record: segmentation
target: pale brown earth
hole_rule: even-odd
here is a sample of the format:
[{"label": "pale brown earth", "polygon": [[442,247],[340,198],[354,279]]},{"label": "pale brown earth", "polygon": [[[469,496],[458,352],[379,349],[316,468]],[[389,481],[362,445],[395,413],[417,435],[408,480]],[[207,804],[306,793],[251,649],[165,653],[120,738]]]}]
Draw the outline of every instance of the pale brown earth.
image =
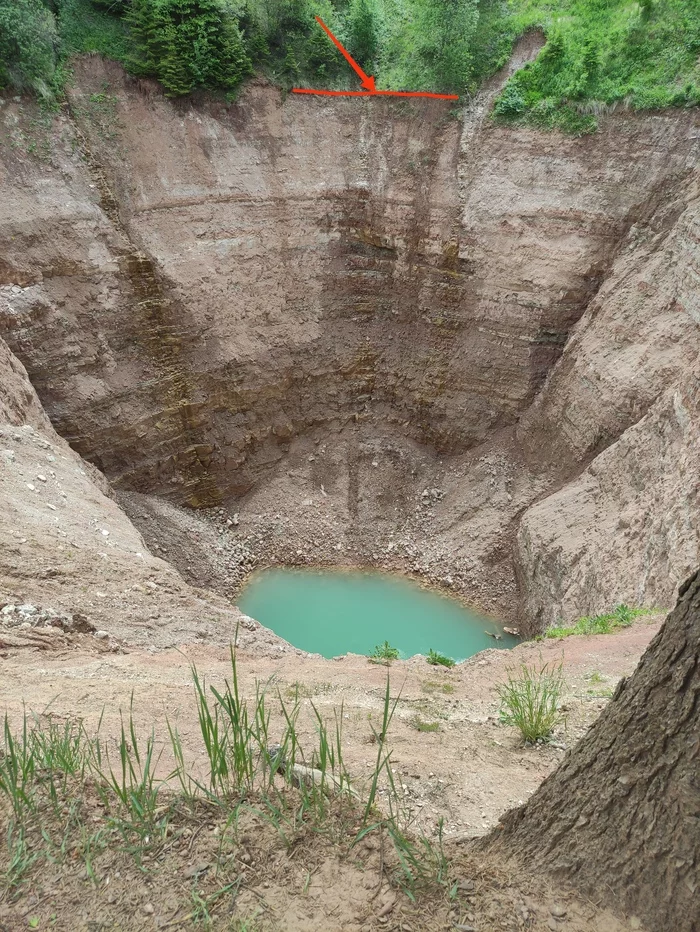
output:
[{"label": "pale brown earth", "polygon": [[[473,929],[542,932],[632,932],[644,929],[637,916],[619,917],[561,885],[554,887],[541,878],[503,867],[482,854],[475,858],[458,845],[444,844],[451,861],[455,892],[450,900],[420,894],[416,902],[384,880],[384,871],[396,866],[390,852],[371,836],[348,853],[321,836],[308,835],[290,849],[253,813],[242,814],[236,833],[215,814],[204,813],[204,822],[192,820],[156,861],[138,868],[127,853],[113,859],[98,888],[86,881],[84,869],[65,874],[48,871],[35,879],[34,892],[12,905],[0,905],[0,928],[12,932],[43,925],[59,932],[92,932],[96,929],[117,929],[124,932],[179,928],[207,928],[217,932],[324,932],[341,929],[350,932],[455,932]],[[207,919],[197,906],[208,903]]]},{"label": "pale brown earth", "polygon": [[[407,802],[414,810],[417,826],[433,833],[439,817],[445,817],[445,832],[479,835],[497,823],[499,815],[532,793],[599,713],[621,676],[629,676],[646,646],[660,626],[660,617],[651,616],[616,634],[527,643],[511,651],[489,650],[449,671],[428,665],[424,659],[396,662],[388,669],[353,654],[332,661],[306,656],[261,657],[258,652],[239,651],[239,671],[244,695],[253,697],[256,680],[291,702],[297,684],[307,711],[303,731],[308,739],[314,728],[307,701],[311,699],[328,718],[343,703],[347,764],[360,785],[377,757],[369,723],[380,721],[388,671],[394,696],[401,695],[391,733],[395,767],[407,789]],[[166,715],[177,724],[193,761],[201,751],[190,669],[191,662],[218,689],[230,674],[229,648],[193,644],[177,649],[151,652],[127,647],[107,653],[85,640],[37,653],[29,648],[3,652],[3,698],[15,723],[21,718],[24,702],[36,713],[47,711],[58,720],[82,718],[90,731],[101,717],[104,734],[118,733],[120,709],[126,711],[133,692],[136,723],[145,735],[153,723],[165,743],[167,739]],[[567,686],[564,700],[566,720],[557,730],[553,744],[524,748],[516,730],[500,725],[495,684],[506,680],[506,671],[522,662],[529,664],[563,663]],[[416,723],[438,724],[437,732],[419,732]],[[170,771],[171,760],[163,760],[163,772]]]},{"label": "pale brown earth", "polygon": [[[460,843],[495,826],[504,811],[526,800],[598,715],[620,678],[629,674],[662,620],[652,616],[615,635],[527,643],[511,651],[488,650],[452,670],[432,667],[419,658],[385,667],[352,655],[333,661],[287,655],[274,659],[241,650],[237,662],[243,696],[253,699],[257,683],[265,684],[271,698],[272,738],[283,725],[274,697],[278,692],[290,707],[298,694],[303,704],[299,730],[303,747],[314,745],[311,701],[329,723],[341,708],[345,761],[357,789],[362,793],[377,754],[370,727],[380,723],[387,672],[399,702],[389,734],[394,774],[404,793],[407,813],[413,826],[435,840],[439,818],[444,818],[451,876],[473,883],[476,894],[447,906],[439,897],[419,898],[417,907],[385,885],[377,899],[378,841],[373,835],[349,861],[320,839],[301,845],[294,860],[265,822],[245,818],[233,850],[254,857],[233,912],[238,917],[257,916],[262,930],[382,929],[382,906],[393,902],[388,929],[439,930],[476,921],[477,930],[512,929],[615,932],[641,927],[580,900],[563,887],[551,888],[541,878],[502,871],[497,863],[461,852]],[[231,674],[227,648],[189,645],[181,650],[148,651],[123,647],[108,653],[84,637],[51,649],[32,646],[2,652],[3,698],[13,724],[19,726],[25,711],[59,724],[79,718],[91,734],[101,719],[101,735],[118,735],[122,712],[127,715],[132,703],[137,732],[146,736],[152,727],[166,746],[158,771],[165,777],[173,764],[167,745],[167,720],[180,730],[188,766],[205,780],[193,693],[190,662],[218,689]],[[103,859],[109,882],[95,890],[81,871],[33,883],[27,895],[0,910],[0,921],[13,922],[21,917],[59,914],[58,929],[91,929],[89,922],[118,920],[120,929],[151,929],[179,916],[184,922],[190,908],[188,869],[218,857],[224,825],[214,813],[204,834],[188,835],[169,861],[159,857],[155,872],[141,875],[130,860]],[[516,730],[499,724],[495,684],[504,680],[509,667],[522,663],[562,663],[566,684],[563,706],[567,721],[557,728],[551,744],[524,747]],[[197,888],[213,894],[224,881],[203,877]],[[418,732],[417,723],[438,723],[437,732]],[[152,915],[142,910],[155,904]],[[232,908],[224,902],[223,916]]]}]

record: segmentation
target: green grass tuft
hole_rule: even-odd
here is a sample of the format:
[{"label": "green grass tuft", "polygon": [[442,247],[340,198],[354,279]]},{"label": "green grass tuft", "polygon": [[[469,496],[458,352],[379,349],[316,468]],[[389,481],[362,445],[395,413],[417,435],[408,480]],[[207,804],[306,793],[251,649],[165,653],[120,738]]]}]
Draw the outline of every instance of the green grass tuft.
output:
[{"label": "green grass tuft", "polygon": [[440,723],[436,721],[427,721],[423,719],[417,714],[412,720],[411,723],[416,730],[423,733],[434,733],[439,731],[440,727]]},{"label": "green grass tuft", "polygon": [[58,8],[58,27],[62,53],[64,57],[80,54],[98,54],[125,64],[133,50],[126,24],[120,18],[94,6],[89,0],[60,0]]},{"label": "green grass tuft", "polygon": [[377,645],[369,656],[369,658],[372,662],[385,663],[389,663],[400,658],[400,653],[398,649],[391,646],[387,640],[383,644]]},{"label": "green grass tuft", "polygon": [[548,738],[556,726],[563,718],[559,710],[559,701],[564,687],[562,664],[554,665],[529,666],[524,663],[517,669],[509,669],[507,682],[496,687],[501,702],[500,715],[501,723],[518,727],[524,740],[529,743]]},{"label": "green grass tuft", "polygon": [[[240,818],[247,813],[273,827],[289,849],[313,832],[346,851],[368,834],[378,833],[395,851],[392,882],[413,897],[422,887],[448,883],[441,833],[435,841],[411,830],[411,813],[395,780],[387,737],[399,697],[392,697],[388,675],[380,724],[371,728],[378,752],[373,770],[357,791],[351,784],[344,758],[342,703],[328,722],[310,700],[303,705],[311,717],[313,739],[302,749],[298,725],[302,704],[298,694],[291,700],[258,683],[251,698],[241,693],[236,654],[232,647],[230,677],[220,686],[209,685],[193,666],[192,675],[201,749],[192,751],[194,768],[189,765],[177,727],[167,721],[168,741],[161,743],[151,731],[144,740],[136,728],[134,702],[123,716],[118,736],[106,740],[100,735],[101,719],[96,735],[88,735],[81,722],[54,723],[25,714],[19,729],[13,729],[6,717],[0,743],[0,812],[4,818],[6,854],[0,884],[0,897],[17,891],[44,869],[74,871],[76,861],[82,864],[86,879],[98,886],[113,860],[108,853],[126,853],[144,871],[189,825],[217,820],[224,823],[220,845],[225,846],[227,834],[236,835]],[[192,889],[188,918],[206,926],[224,901],[233,897],[241,881],[237,874],[218,877],[215,890]],[[161,775],[158,765],[164,751],[173,757],[176,766],[168,775]],[[275,735],[270,712],[275,705]]]},{"label": "green grass tuft", "polygon": [[429,664],[443,666],[449,668],[453,668],[456,664],[455,660],[447,656],[432,649],[430,649],[426,659]]},{"label": "green grass tuft", "polygon": [[624,604],[619,604],[611,612],[594,616],[581,617],[571,626],[554,626],[547,629],[543,636],[547,638],[563,638],[575,635],[585,635],[608,634],[631,625],[635,618],[655,613],[653,609],[643,608],[631,608]]}]

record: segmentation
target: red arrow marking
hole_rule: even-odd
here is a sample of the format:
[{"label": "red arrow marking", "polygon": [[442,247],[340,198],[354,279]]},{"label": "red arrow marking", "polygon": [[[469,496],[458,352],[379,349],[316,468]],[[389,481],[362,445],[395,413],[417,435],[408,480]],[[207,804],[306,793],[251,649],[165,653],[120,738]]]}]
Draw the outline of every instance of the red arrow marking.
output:
[{"label": "red arrow marking", "polygon": [[316,20],[349,63],[360,79],[361,85],[365,90],[361,91],[339,91],[319,89],[291,88],[293,93],[333,96],[386,96],[409,97],[421,97],[451,100],[459,100],[458,95],[438,94],[426,92],[416,92],[381,90],[376,89],[374,76],[367,76],[344,47],[328,28],[319,16],[315,16]]},{"label": "red arrow marking", "polygon": [[367,76],[344,47],[325,24],[318,15],[315,19],[340,51],[360,78],[361,86],[369,92],[375,92],[375,82],[374,77]]},{"label": "red arrow marking", "polygon": [[359,97],[382,96],[419,97],[439,99],[455,100],[459,99],[458,95],[439,94],[426,92],[414,92],[383,90],[365,91],[344,91],[320,89],[292,88],[292,92],[302,94],[337,96],[355,96]]}]

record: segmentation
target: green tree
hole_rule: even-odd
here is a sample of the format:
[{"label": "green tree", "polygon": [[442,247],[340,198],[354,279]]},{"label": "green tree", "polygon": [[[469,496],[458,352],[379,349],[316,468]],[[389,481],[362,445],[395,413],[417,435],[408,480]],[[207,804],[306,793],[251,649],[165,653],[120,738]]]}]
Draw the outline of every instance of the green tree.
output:
[{"label": "green tree", "polygon": [[381,50],[382,82],[390,86],[441,92],[461,92],[469,86],[472,66],[470,47],[479,19],[478,0],[407,0],[404,8],[396,4],[387,18],[388,40]]},{"label": "green tree", "polygon": [[365,70],[374,69],[379,49],[379,28],[376,8],[372,0],[351,0],[347,15],[348,50]]},{"label": "green tree", "polygon": [[169,43],[165,33],[169,22],[160,5],[151,0],[132,0],[131,7],[125,18],[130,30],[133,41],[133,53],[128,60],[129,70],[137,74],[146,75],[157,75],[162,62],[166,57]]},{"label": "green tree", "polygon": [[43,96],[51,96],[50,83],[55,71],[58,40],[54,15],[40,0],[0,0],[0,87],[11,86],[19,90],[30,89]]},{"label": "green tree", "polygon": [[129,65],[138,73],[154,75],[163,85],[168,96],[180,96],[198,88],[219,88],[229,91],[234,90],[252,69],[235,13],[215,0],[134,0],[127,19],[131,29],[136,53]]}]

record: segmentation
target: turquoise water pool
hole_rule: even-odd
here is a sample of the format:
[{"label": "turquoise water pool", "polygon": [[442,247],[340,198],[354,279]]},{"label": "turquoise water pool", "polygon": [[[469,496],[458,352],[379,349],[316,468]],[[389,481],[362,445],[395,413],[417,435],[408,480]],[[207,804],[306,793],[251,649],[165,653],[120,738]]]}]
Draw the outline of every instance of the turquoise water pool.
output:
[{"label": "turquoise water pool", "polygon": [[[518,641],[514,637],[504,634],[496,622],[473,613],[461,602],[419,585],[404,577],[375,573],[285,569],[274,568],[255,573],[237,600],[240,609],[298,648],[329,658],[347,653],[370,654],[376,645],[387,641],[405,657],[435,649],[459,662],[486,648],[514,646]],[[487,632],[502,635],[502,640],[496,642]]]}]

